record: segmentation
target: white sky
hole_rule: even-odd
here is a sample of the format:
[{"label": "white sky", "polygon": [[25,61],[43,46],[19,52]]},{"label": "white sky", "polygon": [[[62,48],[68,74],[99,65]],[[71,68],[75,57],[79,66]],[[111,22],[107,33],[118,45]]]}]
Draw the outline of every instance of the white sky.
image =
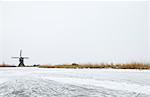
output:
[{"label": "white sky", "polygon": [[116,63],[131,62],[148,62],[148,45],[148,13],[148,2],[146,1],[88,1],[66,1],[34,2],[12,2],[7,0],[7,2],[0,2],[2,11],[0,15],[1,23],[1,46],[0,48],[1,52],[1,56],[0,62],[4,62],[10,64],[18,64],[18,60],[11,59],[12,56],[19,56],[19,50],[22,49],[24,57],[29,55],[30,59],[25,61],[26,64],[47,64],[70,63],[75,62],[86,63],[90,62],[91,63],[112,62]]}]

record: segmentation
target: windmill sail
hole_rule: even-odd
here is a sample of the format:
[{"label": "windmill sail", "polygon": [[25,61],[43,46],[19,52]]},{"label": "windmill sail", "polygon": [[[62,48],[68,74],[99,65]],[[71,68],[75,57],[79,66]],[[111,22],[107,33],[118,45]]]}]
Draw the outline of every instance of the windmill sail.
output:
[{"label": "windmill sail", "polygon": [[20,50],[20,58],[22,55],[22,50]]},{"label": "windmill sail", "polygon": [[21,57],[25,59],[29,59],[29,57]]},{"label": "windmill sail", "polygon": [[10,57],[16,59],[20,57]]}]

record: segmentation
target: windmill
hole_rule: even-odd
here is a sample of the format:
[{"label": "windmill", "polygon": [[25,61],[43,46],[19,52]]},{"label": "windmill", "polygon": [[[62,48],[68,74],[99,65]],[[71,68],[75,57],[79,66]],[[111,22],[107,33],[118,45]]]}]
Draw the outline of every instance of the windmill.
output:
[{"label": "windmill", "polygon": [[29,59],[29,57],[22,57],[22,50],[20,50],[20,57],[11,57],[14,59],[19,59],[19,65],[17,66],[22,67],[26,66],[24,64],[24,59]]}]

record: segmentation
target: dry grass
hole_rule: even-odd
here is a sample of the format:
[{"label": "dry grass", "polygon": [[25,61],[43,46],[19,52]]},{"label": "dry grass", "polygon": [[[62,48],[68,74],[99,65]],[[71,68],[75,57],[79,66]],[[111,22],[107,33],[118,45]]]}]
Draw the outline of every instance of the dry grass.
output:
[{"label": "dry grass", "polygon": [[57,65],[53,66],[47,65],[42,65],[38,67],[43,68],[71,68],[75,69],[80,68],[81,69],[85,68],[96,69],[107,68],[122,69],[150,69],[150,65],[143,64],[139,63],[123,64],[79,64],[71,63],[73,64],[69,64]]},{"label": "dry grass", "polygon": [[17,67],[13,65],[4,64],[0,64],[0,67]]}]

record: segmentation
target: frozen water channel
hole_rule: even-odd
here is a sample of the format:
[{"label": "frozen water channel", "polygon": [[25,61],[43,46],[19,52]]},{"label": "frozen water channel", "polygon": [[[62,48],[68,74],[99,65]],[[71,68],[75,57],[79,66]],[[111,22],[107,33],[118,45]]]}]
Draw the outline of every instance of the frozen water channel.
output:
[{"label": "frozen water channel", "polygon": [[150,97],[150,70],[129,70],[109,69],[54,69],[27,67],[21,68],[23,67],[17,67],[15,68],[0,68],[0,97]]}]

